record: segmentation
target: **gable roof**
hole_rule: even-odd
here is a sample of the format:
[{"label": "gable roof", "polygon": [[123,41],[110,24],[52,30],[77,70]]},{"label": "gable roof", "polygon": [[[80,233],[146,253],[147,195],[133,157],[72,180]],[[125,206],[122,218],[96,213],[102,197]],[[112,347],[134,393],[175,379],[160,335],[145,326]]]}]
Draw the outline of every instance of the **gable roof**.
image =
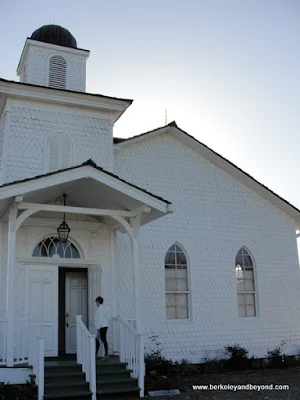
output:
[{"label": "gable roof", "polygon": [[114,143],[116,148],[121,149],[129,145],[135,144],[145,139],[165,133],[169,133],[175,137],[185,145],[205,158],[221,169],[226,172],[238,181],[268,201],[293,218],[294,218],[297,224],[297,228],[300,229],[300,210],[286,200],[258,181],[233,163],[204,144],[177,126],[176,122],[174,121],[164,126],[126,139],[118,138],[114,138]]},{"label": "gable roof", "polygon": [[[136,189],[167,204],[171,204],[172,203],[159,196],[153,194],[144,189],[143,189],[138,186],[133,184],[106,170],[99,166],[91,159],[90,159],[85,162],[79,165],[67,168],[62,169],[44,174],[38,175],[33,177],[15,181],[1,185],[0,188],[0,194],[2,188],[3,188],[20,184],[55,175],[57,175],[63,172],[75,170],[84,167],[88,166],[118,180],[119,181]],[[0,197],[1,199],[1,194]]]}]

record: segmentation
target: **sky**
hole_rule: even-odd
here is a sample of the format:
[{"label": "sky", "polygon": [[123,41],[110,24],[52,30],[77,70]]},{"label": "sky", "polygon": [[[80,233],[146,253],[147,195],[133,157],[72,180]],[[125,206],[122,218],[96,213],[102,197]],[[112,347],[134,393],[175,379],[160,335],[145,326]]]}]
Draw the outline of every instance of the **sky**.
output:
[{"label": "sky", "polygon": [[117,97],[133,99],[133,103],[116,124],[114,130],[114,137],[129,137],[164,125],[166,108],[168,123],[175,120],[179,127],[229,160],[300,209],[300,6],[300,0],[76,0],[52,0],[47,2],[39,0],[0,0],[0,78],[17,81],[16,70],[26,38],[40,26],[55,23],[68,29],[77,40],[78,47],[91,50],[87,66],[87,91]]}]

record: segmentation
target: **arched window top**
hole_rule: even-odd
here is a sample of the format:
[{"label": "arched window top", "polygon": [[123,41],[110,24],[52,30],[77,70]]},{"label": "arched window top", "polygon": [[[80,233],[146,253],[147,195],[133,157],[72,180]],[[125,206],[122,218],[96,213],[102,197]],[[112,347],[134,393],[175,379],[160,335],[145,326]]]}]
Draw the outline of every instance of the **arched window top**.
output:
[{"label": "arched window top", "polygon": [[74,244],[69,241],[65,242],[61,242],[58,237],[47,237],[40,242],[35,248],[32,255],[34,257],[45,257],[64,258],[68,258],[72,259],[77,258],[81,258],[79,251]]},{"label": "arched window top", "polygon": [[238,251],[235,261],[235,266],[238,267],[252,266],[253,268],[253,264],[252,259],[248,251],[243,247]]},{"label": "arched window top", "polygon": [[62,56],[58,55],[54,55],[50,58],[49,65],[49,87],[61,89],[66,89],[66,77],[67,65],[66,61]]},{"label": "arched window top", "polygon": [[177,244],[175,244],[171,246],[167,252],[165,259],[165,267],[168,268],[187,268],[187,261],[185,253],[181,247]]},{"label": "arched window top", "polygon": [[52,135],[49,140],[48,145],[48,158],[49,160],[48,171],[51,172],[61,169],[67,168],[71,166],[72,162],[73,148],[71,139],[66,135],[61,133],[57,133]]}]

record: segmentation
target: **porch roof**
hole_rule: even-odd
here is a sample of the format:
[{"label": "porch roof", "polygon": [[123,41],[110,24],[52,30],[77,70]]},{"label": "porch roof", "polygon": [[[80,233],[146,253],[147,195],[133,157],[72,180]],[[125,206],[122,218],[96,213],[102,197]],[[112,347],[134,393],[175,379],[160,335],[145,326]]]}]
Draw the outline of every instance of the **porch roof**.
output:
[{"label": "porch roof", "polygon": [[[87,209],[97,209],[115,211],[126,211],[133,212],[144,206],[150,207],[150,211],[143,214],[143,218],[140,224],[145,224],[154,220],[170,212],[170,202],[120,178],[116,175],[96,165],[91,159],[80,165],[37,176],[30,178],[9,183],[0,186],[0,218],[5,218],[10,205],[16,196],[23,195],[23,202],[27,203],[45,205],[62,203],[62,198],[63,194],[67,194],[67,206],[72,207],[79,207]],[[116,225],[116,221],[112,219],[108,214],[97,218],[110,225]]]}]

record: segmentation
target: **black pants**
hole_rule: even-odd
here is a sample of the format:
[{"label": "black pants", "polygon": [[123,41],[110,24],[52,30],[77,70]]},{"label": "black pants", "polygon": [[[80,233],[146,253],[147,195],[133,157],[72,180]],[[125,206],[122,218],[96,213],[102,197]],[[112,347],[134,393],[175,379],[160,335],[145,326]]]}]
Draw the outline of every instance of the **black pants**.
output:
[{"label": "black pants", "polygon": [[[108,345],[106,337],[107,333],[107,331],[108,327],[102,327],[104,328],[100,328],[98,331],[100,334],[101,341],[103,342],[105,350],[105,356],[108,356]],[[96,354],[98,353],[100,346],[100,342],[98,338],[96,336]]]}]

